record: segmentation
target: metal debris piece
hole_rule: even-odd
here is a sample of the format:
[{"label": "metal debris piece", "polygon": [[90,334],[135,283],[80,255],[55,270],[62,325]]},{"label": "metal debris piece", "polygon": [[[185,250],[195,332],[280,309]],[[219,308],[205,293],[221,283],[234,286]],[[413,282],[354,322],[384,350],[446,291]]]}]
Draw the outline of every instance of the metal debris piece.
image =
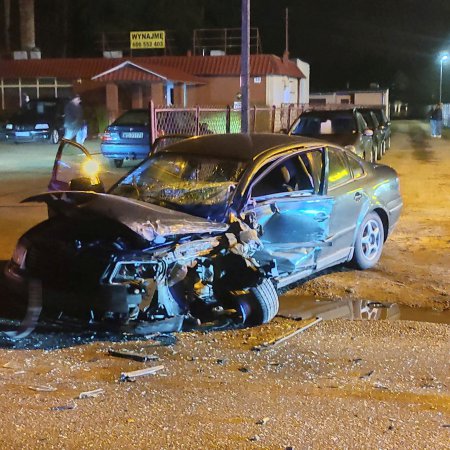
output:
[{"label": "metal debris piece", "polygon": [[278,338],[273,339],[260,345],[253,347],[252,350],[256,351],[260,351],[265,349],[272,348],[300,333],[319,323],[323,320],[321,317],[317,317],[307,324],[298,329],[283,336]]},{"label": "metal debris piece", "polygon": [[17,340],[25,338],[34,331],[40,316],[42,308],[42,281],[35,279],[30,279],[28,286],[28,302],[26,314],[16,331],[4,331],[3,333],[12,340]]},{"label": "metal debris piece", "polygon": [[98,396],[99,395],[104,393],[104,390],[101,388],[91,391],[81,392],[78,397],[80,399],[90,398],[94,398]]},{"label": "metal debris piece", "polygon": [[51,406],[50,410],[55,411],[73,410],[74,409],[77,407],[76,403],[70,403],[70,404],[58,406],[52,407]]},{"label": "metal debris piece", "polygon": [[146,375],[150,375],[155,373],[163,369],[165,367],[162,365],[158,365],[160,366],[156,366],[143,369],[129,372],[122,372],[120,377],[120,381],[129,381],[137,377]]},{"label": "metal debris piece", "polygon": [[57,388],[51,386],[47,386],[41,385],[43,386],[29,386],[29,389],[40,392],[52,392],[57,390]]},{"label": "metal debris piece", "polygon": [[109,355],[117,357],[125,358],[130,359],[141,362],[154,361],[159,360],[159,359],[158,355],[152,354],[154,355],[149,355],[141,354],[139,353],[126,350],[115,350],[109,349],[108,351]]},{"label": "metal debris piece", "polygon": [[269,417],[265,417],[255,423],[258,425],[265,425],[268,421],[269,423],[270,418]]},{"label": "metal debris piece", "polygon": [[370,377],[374,372],[374,370],[372,370],[368,372],[364,374],[363,374],[358,378],[362,379],[365,379]]}]

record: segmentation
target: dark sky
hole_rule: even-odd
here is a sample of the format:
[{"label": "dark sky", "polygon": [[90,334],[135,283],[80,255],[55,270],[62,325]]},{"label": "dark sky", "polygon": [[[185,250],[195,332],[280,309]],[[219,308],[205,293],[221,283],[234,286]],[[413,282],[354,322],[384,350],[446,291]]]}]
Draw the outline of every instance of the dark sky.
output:
[{"label": "dark sky", "polygon": [[[450,0],[251,0],[251,26],[259,28],[263,52],[282,55],[285,45],[285,8],[289,7],[289,48],[291,57],[297,57],[311,64],[311,86],[314,91],[347,88],[368,88],[371,82],[377,82],[382,87],[389,87],[394,95],[432,101],[439,88],[439,65],[436,54],[442,49],[450,48]],[[35,0],[37,44],[45,57],[72,56],[101,56],[99,49],[95,44],[101,31],[118,32],[122,31],[159,29],[174,30],[180,54],[192,47],[192,32],[195,28],[240,27],[242,0]],[[450,64],[444,70],[443,96],[450,101]],[[67,23],[64,18],[64,5],[67,5]]]}]

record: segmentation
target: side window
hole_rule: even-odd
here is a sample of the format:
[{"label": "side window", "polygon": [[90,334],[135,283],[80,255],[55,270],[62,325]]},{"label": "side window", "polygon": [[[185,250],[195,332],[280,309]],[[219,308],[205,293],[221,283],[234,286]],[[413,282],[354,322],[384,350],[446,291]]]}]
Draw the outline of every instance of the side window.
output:
[{"label": "side window", "polygon": [[[315,184],[313,174],[309,167],[308,158],[306,158],[307,165],[304,161],[305,158],[301,155],[296,155],[284,160],[279,164],[274,167],[253,186],[251,194],[254,198],[286,192],[305,191],[312,193],[314,192]],[[260,173],[265,169],[262,169],[258,172]],[[259,177],[257,173],[256,178]]]},{"label": "side window", "polygon": [[319,193],[321,187],[323,183],[323,157],[324,149],[317,149],[305,152],[302,152],[299,156],[300,159],[306,170],[314,188],[314,193]]},{"label": "side window", "polygon": [[353,178],[356,179],[361,178],[364,174],[365,173],[360,161],[351,154],[347,152],[346,151],[347,160],[349,164],[351,170],[353,174]]},{"label": "side window", "polygon": [[344,183],[352,179],[351,173],[343,154],[339,149],[328,148],[328,161],[329,165],[328,170],[328,189],[331,189]]}]

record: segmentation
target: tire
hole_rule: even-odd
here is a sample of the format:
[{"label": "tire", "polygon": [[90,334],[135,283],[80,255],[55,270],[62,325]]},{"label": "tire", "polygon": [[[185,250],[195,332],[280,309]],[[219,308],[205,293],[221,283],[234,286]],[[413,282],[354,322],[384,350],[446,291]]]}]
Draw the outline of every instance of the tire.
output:
[{"label": "tire", "polygon": [[390,149],[391,143],[391,137],[389,136],[386,142],[386,150]]},{"label": "tire", "polygon": [[125,160],[121,159],[114,159],[113,162],[114,162],[114,166],[117,168],[121,168],[123,165],[123,161]]},{"label": "tire", "polygon": [[376,148],[376,160],[381,160],[382,156],[382,144],[378,144]]},{"label": "tire", "polygon": [[50,142],[53,144],[58,144],[60,138],[58,130],[54,129],[51,131],[50,138]]},{"label": "tire", "polygon": [[384,241],[384,231],[383,224],[378,214],[374,212],[372,212],[366,215],[359,228],[356,237],[352,262],[355,267],[362,270],[368,269],[373,267],[377,264],[382,252]]},{"label": "tire", "polygon": [[384,156],[386,152],[386,142],[387,141],[383,140],[382,145],[382,149],[381,153],[383,157]]},{"label": "tire", "polygon": [[252,326],[270,322],[276,315],[279,309],[279,304],[278,295],[272,282],[268,279],[264,279],[261,284],[251,288],[243,296],[242,293],[235,298],[237,309],[242,318],[242,323],[248,326]]}]

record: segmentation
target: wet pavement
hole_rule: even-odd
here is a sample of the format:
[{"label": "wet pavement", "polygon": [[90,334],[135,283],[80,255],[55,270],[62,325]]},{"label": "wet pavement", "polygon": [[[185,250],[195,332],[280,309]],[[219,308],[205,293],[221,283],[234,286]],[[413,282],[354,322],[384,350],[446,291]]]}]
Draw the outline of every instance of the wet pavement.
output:
[{"label": "wet pavement", "polygon": [[356,320],[360,319],[373,320],[408,320],[426,322],[450,324],[450,310],[438,311],[427,308],[416,308],[398,304],[393,304],[382,302],[377,302],[366,300],[323,300],[312,297],[291,296],[287,295],[280,299],[280,308],[278,316],[297,319],[308,319],[316,317],[320,317],[325,320],[342,318]]}]

